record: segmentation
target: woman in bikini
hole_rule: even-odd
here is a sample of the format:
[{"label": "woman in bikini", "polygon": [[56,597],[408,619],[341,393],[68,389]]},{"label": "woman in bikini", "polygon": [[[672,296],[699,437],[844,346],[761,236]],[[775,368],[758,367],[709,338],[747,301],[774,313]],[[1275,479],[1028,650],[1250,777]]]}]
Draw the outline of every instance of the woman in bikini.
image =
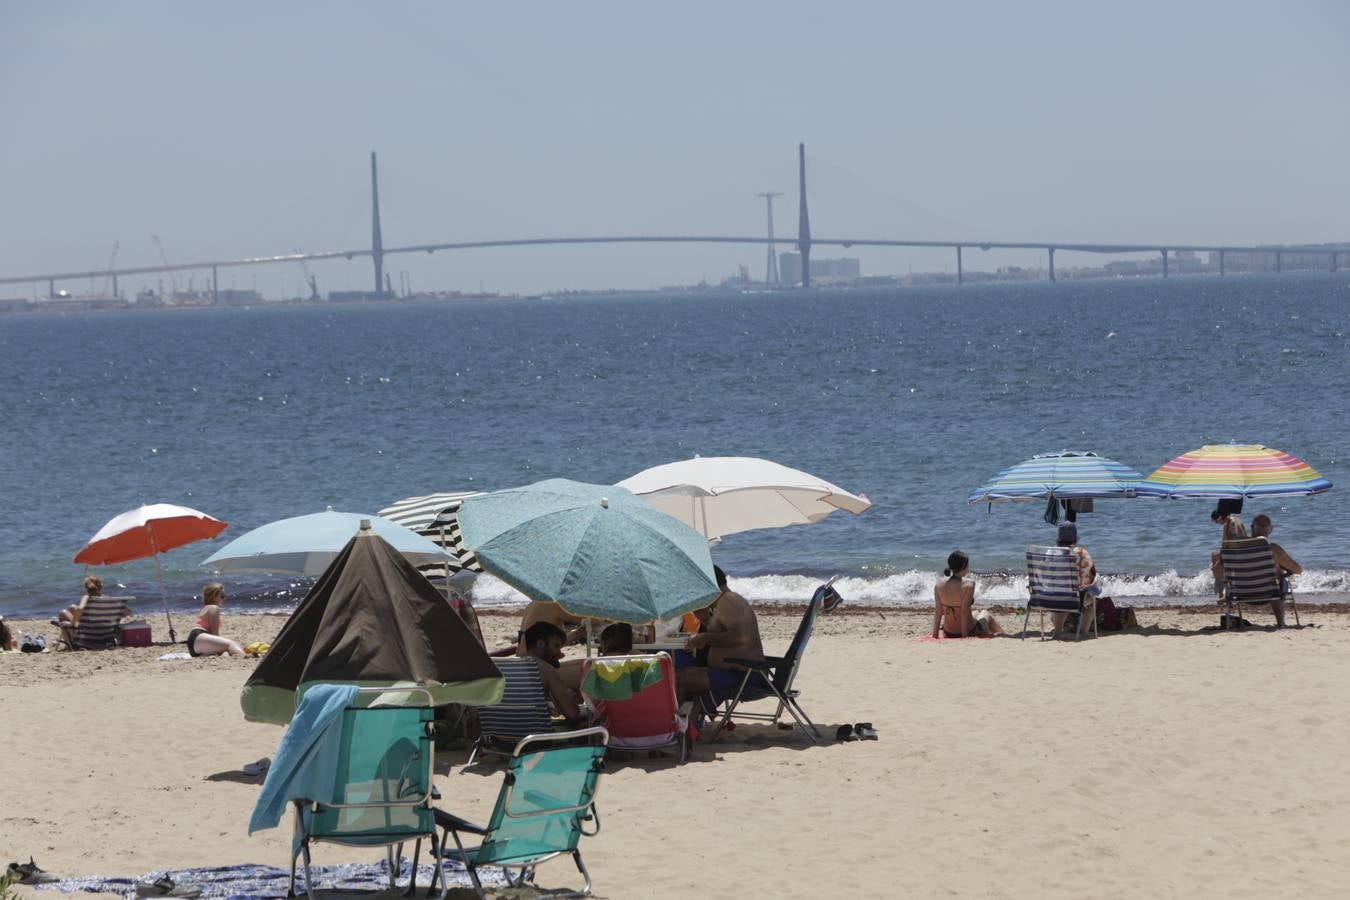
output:
[{"label": "woman in bikini", "polygon": [[949,638],[963,638],[969,636],[990,636],[1001,633],[1002,629],[990,614],[984,611],[974,612],[973,603],[975,588],[975,579],[969,575],[969,557],[963,552],[957,549],[949,555],[943,579],[936,584],[934,590],[935,608],[932,637],[938,638],[940,632]]},{"label": "woman in bikini", "polygon": [[203,606],[199,612],[194,626],[188,634],[186,642],[189,654],[194,657],[226,654],[233,656],[242,657],[246,655],[244,649],[236,642],[220,636],[221,618],[221,607],[224,601],[224,591],[221,583],[206,584],[203,590]]}]

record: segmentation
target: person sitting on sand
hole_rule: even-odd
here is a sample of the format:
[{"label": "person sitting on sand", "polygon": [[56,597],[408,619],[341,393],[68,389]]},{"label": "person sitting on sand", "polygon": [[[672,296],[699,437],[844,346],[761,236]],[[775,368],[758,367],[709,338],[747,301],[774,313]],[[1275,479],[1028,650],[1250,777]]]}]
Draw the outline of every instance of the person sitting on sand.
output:
[{"label": "person sitting on sand", "polygon": [[[92,603],[99,605],[96,598],[102,598],[103,585],[100,577],[91,575],[83,579],[84,594],[78,604],[69,606],[62,610],[53,622],[61,630],[63,639],[67,646],[73,649],[78,646],[84,649],[101,649],[114,646],[116,619],[132,616],[132,610],[123,603],[118,610],[103,610],[111,617],[105,621],[101,614],[95,624],[93,617],[87,625],[84,642],[77,642],[79,624]],[[90,630],[96,623],[98,635],[90,637]],[[113,603],[118,602],[113,598],[106,598]],[[106,638],[103,633],[106,627]]]},{"label": "person sitting on sand", "polygon": [[974,612],[973,603],[976,581],[969,573],[969,556],[962,551],[956,550],[949,555],[943,578],[934,587],[935,608],[932,636],[936,640],[940,632],[949,638],[964,638],[970,636],[990,636],[1001,633],[1002,629],[993,617],[986,611]]},{"label": "person sitting on sand", "polygon": [[630,624],[616,622],[606,626],[601,632],[599,638],[599,655],[604,656],[624,655],[631,654],[633,650],[633,628]]},{"label": "person sitting on sand", "polygon": [[743,682],[745,669],[729,661],[738,658],[760,660],[764,658],[758,621],[754,610],[744,597],[728,588],[727,574],[718,566],[714,566],[714,573],[721,592],[710,607],[708,617],[701,631],[688,639],[683,650],[676,650],[674,660],[677,670],[677,684],[681,697],[688,699],[707,692],[735,692]]},{"label": "person sitting on sand", "polygon": [[[1251,525],[1251,537],[1265,539],[1271,548],[1275,563],[1282,577],[1284,578],[1303,572],[1302,567],[1278,544],[1270,540],[1269,536],[1273,528],[1273,522],[1269,516],[1263,513],[1253,517]],[[1284,623],[1284,602],[1277,599],[1271,603],[1278,625],[1282,627]]]},{"label": "person sitting on sand", "polygon": [[221,622],[221,607],[224,602],[224,586],[216,582],[204,586],[202,594],[203,604],[193,627],[187,636],[186,643],[189,654],[194,657],[227,654],[231,656],[242,657],[246,655],[244,650],[237,642],[220,636]]},{"label": "person sitting on sand", "polygon": [[0,616],[0,651],[13,651],[17,649],[17,642],[8,626],[5,622],[3,616]]},{"label": "person sitting on sand", "polygon": [[[1096,588],[1097,573],[1095,563],[1087,550],[1078,544],[1078,533],[1076,523],[1065,522],[1059,525],[1057,536],[1057,545],[1072,551],[1076,558],[1078,571],[1077,587],[1080,592],[1087,592],[1084,598],[1083,610],[1079,617],[1076,633],[1080,636],[1086,635],[1088,627],[1096,615],[1096,595],[1101,592]],[[1052,613],[1055,636],[1061,636],[1068,613]]]},{"label": "person sitting on sand", "polygon": [[[1227,546],[1233,541],[1247,539],[1249,535],[1238,514],[1224,512],[1222,505],[1211,513],[1211,520],[1222,527],[1221,546]],[[1216,593],[1223,595],[1226,578],[1220,550],[1213,550],[1211,554],[1211,572],[1214,579]]]},{"label": "person sitting on sand", "polygon": [[585,717],[578,700],[581,671],[580,664],[564,667],[559,664],[566,635],[561,628],[549,621],[538,621],[525,630],[520,643],[525,652],[521,655],[540,660],[539,671],[546,691],[556,710],[570,722],[577,722]]}]

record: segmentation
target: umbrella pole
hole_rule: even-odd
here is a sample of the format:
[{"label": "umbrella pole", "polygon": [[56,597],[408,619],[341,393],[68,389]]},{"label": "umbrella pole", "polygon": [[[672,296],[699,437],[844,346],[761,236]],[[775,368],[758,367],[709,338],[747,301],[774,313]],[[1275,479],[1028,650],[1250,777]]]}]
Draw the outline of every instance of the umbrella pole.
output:
[{"label": "umbrella pole", "polygon": [[167,620],[171,643],[177,643],[175,630],[173,626],[167,599],[157,545],[153,529],[150,529],[150,534],[156,570],[156,575]]}]

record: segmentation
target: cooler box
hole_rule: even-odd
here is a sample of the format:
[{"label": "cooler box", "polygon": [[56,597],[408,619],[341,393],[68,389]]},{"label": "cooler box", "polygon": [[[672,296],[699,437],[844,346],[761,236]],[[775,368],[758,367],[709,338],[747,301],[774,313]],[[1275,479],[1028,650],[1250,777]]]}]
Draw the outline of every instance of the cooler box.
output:
[{"label": "cooler box", "polygon": [[128,647],[146,647],[152,645],[152,633],[149,623],[142,621],[132,621],[119,626],[118,641],[121,646]]}]

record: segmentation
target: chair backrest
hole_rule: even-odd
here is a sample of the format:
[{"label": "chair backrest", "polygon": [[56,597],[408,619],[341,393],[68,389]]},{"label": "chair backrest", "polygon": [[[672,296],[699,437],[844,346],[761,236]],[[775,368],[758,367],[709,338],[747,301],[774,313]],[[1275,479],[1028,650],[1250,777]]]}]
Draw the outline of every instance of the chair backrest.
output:
[{"label": "chair backrest", "polygon": [[434,753],[431,734],[433,710],[427,707],[349,707],[342,712],[340,744],[330,801],[318,803],[309,832],[316,838],[340,839],[350,843],[384,843],[407,836],[433,833],[435,825],[429,797]]},{"label": "chair backrest", "polygon": [[1226,541],[1220,549],[1226,584],[1231,597],[1238,601],[1262,601],[1281,596],[1281,579],[1270,544],[1265,538],[1252,538]]},{"label": "chair backrest", "polygon": [[1080,594],[1078,588],[1078,559],[1070,547],[1027,547],[1026,554],[1030,600],[1028,605],[1032,608],[1075,609],[1080,608]]},{"label": "chair backrest", "polygon": [[501,703],[477,708],[482,734],[513,741],[532,734],[551,731],[551,724],[546,694],[541,678],[538,660],[530,657],[516,658],[493,658],[504,679],[504,688]]},{"label": "chair backrest", "polygon": [[116,627],[122,615],[122,610],[127,607],[126,598],[101,595],[89,596],[76,629],[75,640],[76,645],[81,647],[100,648],[112,646],[116,641]]},{"label": "chair backrest", "polygon": [[774,684],[781,693],[787,693],[791,688],[802,657],[813,633],[814,625],[830,587],[828,583],[816,589],[811,598],[790,644],[784,655],[785,663],[777,668],[772,675]]},{"label": "chair backrest", "polygon": [[583,687],[591,667],[599,663],[633,663],[647,666],[653,664],[659,665],[660,680],[647,685],[626,699],[605,699],[589,695],[596,709],[604,718],[610,737],[615,740],[669,736],[678,732],[675,722],[679,707],[676,691],[675,670],[670,656],[663,652],[651,655],[614,657],[603,657],[583,661]]},{"label": "chair backrest", "polygon": [[[536,736],[520,742],[515,748],[477,857],[477,863],[519,864],[553,854],[575,850],[582,834],[582,823],[595,800],[609,733],[603,728],[591,728],[578,731]],[[587,745],[576,745],[585,739],[594,742]]]}]

